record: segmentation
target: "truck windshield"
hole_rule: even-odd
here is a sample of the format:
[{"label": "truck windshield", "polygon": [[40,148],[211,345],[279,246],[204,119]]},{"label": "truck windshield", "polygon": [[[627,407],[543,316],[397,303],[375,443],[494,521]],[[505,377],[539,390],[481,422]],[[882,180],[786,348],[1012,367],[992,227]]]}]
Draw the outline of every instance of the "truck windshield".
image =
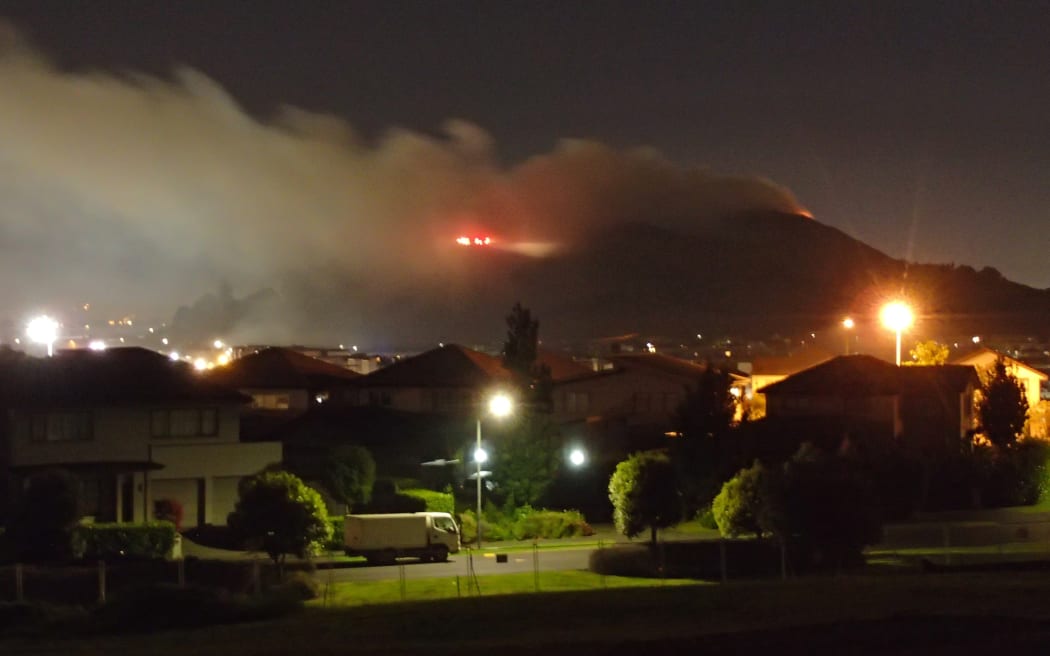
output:
[{"label": "truck windshield", "polygon": [[448,517],[437,517],[432,521],[435,528],[451,533],[456,533],[456,526],[452,519]]}]

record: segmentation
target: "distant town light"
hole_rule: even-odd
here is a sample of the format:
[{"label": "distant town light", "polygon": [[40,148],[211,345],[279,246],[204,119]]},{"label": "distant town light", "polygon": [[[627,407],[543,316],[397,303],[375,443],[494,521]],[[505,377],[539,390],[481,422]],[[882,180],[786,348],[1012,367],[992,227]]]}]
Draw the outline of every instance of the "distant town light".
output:
[{"label": "distant town light", "polygon": [[164,337],[161,341],[163,345],[168,345],[169,343],[169,342],[168,338]]},{"label": "distant town light", "polygon": [[854,328],[855,324],[854,320],[850,317],[846,317],[842,322],[843,328],[850,329]]},{"label": "distant town light", "polygon": [[213,343],[214,348],[217,349],[221,349],[224,347],[224,343],[221,339],[216,339]]},{"label": "distant town light", "polygon": [[106,349],[106,343],[102,340],[91,340],[88,346],[90,350],[97,351],[102,351]]},{"label": "distant town light", "polygon": [[972,342],[975,344],[979,344],[981,340],[980,336],[976,335],[972,337]]},{"label": "distant town light", "polygon": [[226,353],[223,353],[218,356],[217,360],[217,364],[221,366],[228,365],[231,360],[230,355]]},{"label": "distant town light", "polygon": [[196,370],[201,371],[206,370],[208,363],[204,358],[199,357],[194,360],[193,365]]},{"label": "distant town light", "polygon": [[48,316],[44,315],[33,319],[27,324],[26,335],[35,343],[46,345],[48,357],[53,355],[53,344],[56,339],[59,326],[58,322]]},{"label": "distant town light", "polygon": [[176,361],[180,360],[181,356],[180,355],[177,351],[171,351],[169,355],[169,357],[172,361]]}]

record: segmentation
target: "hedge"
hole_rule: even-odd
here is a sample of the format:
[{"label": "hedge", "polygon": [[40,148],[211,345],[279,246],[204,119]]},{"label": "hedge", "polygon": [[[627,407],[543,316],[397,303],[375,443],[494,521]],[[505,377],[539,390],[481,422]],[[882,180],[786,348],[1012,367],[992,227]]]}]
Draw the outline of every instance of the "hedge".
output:
[{"label": "hedge", "polygon": [[442,512],[453,514],[455,510],[453,494],[449,493],[434,491],[428,489],[417,488],[413,489],[404,489],[400,491],[400,494],[416,498],[422,500],[426,505],[424,510],[432,512]]},{"label": "hedge", "polygon": [[75,528],[73,537],[77,554],[88,560],[139,559],[163,559],[170,553],[175,542],[176,536],[175,524],[167,521],[153,521],[139,524],[114,523],[81,525]]}]

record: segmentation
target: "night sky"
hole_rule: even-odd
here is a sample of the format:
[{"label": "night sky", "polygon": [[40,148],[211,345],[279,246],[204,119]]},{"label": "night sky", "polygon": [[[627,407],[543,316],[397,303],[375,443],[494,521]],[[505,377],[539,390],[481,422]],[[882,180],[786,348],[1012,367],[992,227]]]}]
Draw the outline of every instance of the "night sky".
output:
[{"label": "night sky", "polygon": [[0,13],[35,47],[65,72],[143,73],[171,80],[174,65],[191,66],[223,88],[252,116],[266,122],[285,104],[342,118],[365,140],[377,140],[394,126],[437,137],[446,119],[462,119],[488,132],[500,165],[511,168],[529,157],[551,152],[562,138],[589,139],[615,148],[652,147],[677,164],[702,166],[720,174],[761,176],[787,188],[817,218],[898,258],[996,267],[1009,278],[1045,289],[1050,283],[1050,2],[483,2],[289,2],[284,10],[266,11],[256,2],[76,3],[33,1],[0,3]]}]

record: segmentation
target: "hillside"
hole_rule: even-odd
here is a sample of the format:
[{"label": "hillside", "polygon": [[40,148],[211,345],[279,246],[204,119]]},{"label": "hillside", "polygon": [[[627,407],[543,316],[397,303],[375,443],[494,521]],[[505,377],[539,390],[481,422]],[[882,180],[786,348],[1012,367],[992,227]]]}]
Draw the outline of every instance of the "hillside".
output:
[{"label": "hillside", "polygon": [[638,223],[617,227],[596,238],[587,248],[555,260],[524,263],[514,276],[522,299],[536,308],[551,333],[570,335],[614,334],[631,331],[683,335],[700,330],[762,334],[808,330],[836,321],[844,313],[874,312],[885,298],[902,293],[915,300],[930,328],[947,331],[1046,332],[1050,329],[1050,290],[1038,290],[1005,280],[994,268],[977,271],[967,266],[906,264],[815,220],[794,215],[764,213],[735,216],[690,233]]}]

